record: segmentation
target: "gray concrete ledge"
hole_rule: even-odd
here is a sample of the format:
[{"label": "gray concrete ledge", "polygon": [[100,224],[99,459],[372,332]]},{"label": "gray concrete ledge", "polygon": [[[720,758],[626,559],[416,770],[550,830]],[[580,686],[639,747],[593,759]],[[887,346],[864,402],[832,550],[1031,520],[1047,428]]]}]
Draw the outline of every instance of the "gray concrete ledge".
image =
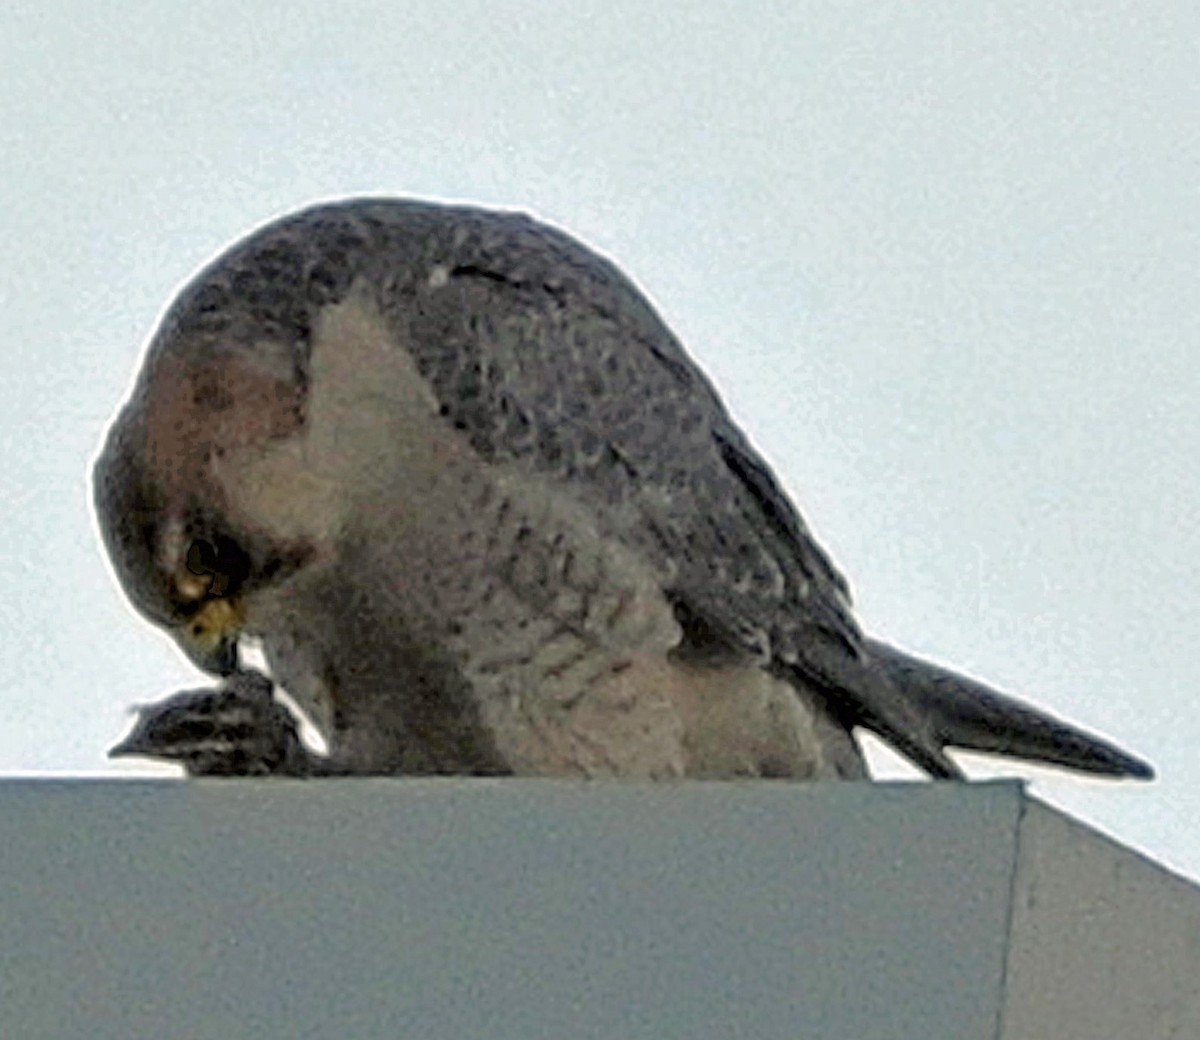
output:
[{"label": "gray concrete ledge", "polygon": [[452,1040],[786,1038],[1007,1040],[1200,1037],[1200,890],[1029,798],[1019,785],[710,783],[658,785],[529,781],[355,779],[327,781],[0,781],[0,1036],[34,1040],[299,1038]]}]

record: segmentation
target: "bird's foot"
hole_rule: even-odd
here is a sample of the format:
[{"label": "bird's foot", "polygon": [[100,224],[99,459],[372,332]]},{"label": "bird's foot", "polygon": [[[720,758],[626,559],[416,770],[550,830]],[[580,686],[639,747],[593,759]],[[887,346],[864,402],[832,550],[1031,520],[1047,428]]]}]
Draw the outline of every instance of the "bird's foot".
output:
[{"label": "bird's foot", "polygon": [[322,772],[320,759],[302,744],[294,717],[283,704],[274,699],[272,682],[258,671],[246,670],[232,673],[221,687],[184,691],[138,709],[138,719],[129,735],[108,752],[109,757],[143,756],[179,763],[190,776],[275,776],[307,777]]}]

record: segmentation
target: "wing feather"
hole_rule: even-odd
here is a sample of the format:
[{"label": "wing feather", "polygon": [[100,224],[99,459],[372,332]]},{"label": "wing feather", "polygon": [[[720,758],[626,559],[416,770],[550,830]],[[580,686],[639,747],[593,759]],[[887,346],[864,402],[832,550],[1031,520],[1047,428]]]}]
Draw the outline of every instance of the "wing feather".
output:
[{"label": "wing feather", "polygon": [[713,639],[780,671],[796,671],[828,692],[831,711],[848,726],[860,723],[875,729],[935,776],[958,775],[930,730],[864,652],[864,638],[852,615],[848,585],[818,544],[767,466],[732,420],[711,384],[631,282],[609,263],[564,234],[522,216],[486,214],[460,225],[441,258],[433,248],[433,275],[384,301],[402,340],[413,353],[448,417],[465,431],[480,454],[523,464],[567,486],[595,512],[598,523],[660,567],[668,593],[711,647]]}]

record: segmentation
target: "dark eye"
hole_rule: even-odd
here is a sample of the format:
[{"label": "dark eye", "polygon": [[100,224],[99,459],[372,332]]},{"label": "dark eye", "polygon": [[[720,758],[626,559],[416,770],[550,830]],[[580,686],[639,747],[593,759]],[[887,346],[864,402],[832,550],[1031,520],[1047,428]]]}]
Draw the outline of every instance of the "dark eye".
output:
[{"label": "dark eye", "polygon": [[211,574],[215,571],[217,560],[217,548],[210,542],[203,539],[197,539],[192,542],[187,552],[186,563],[189,571],[197,575]]}]

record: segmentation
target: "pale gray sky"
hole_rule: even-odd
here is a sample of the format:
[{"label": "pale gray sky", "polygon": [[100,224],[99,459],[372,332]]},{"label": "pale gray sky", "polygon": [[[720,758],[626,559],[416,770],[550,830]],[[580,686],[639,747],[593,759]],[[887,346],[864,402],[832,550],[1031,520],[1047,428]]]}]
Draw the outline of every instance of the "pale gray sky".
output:
[{"label": "pale gray sky", "polygon": [[1156,763],[1162,778],[1150,786],[1102,784],[1038,772],[1036,793],[1193,877],[1200,877],[1200,727],[1192,708],[1200,677],[1200,491],[1192,474],[1200,451],[1197,279],[1200,268],[1200,9],[1194,3],[962,2],[668,3],[578,0],[559,18],[537,3],[293,3],[0,3],[0,146],[2,154],[0,469],[0,626],[7,635],[0,694],[0,771],[107,771],[103,751],[128,724],[127,708],[198,678],[162,636],[132,616],[103,563],[88,509],[87,467],[161,308],[202,262],[254,225],[316,199],[355,193],[413,194],[527,208],[610,254],[640,283],[708,371],[854,586],[862,619],[874,633],[968,670],[1112,737]]}]

